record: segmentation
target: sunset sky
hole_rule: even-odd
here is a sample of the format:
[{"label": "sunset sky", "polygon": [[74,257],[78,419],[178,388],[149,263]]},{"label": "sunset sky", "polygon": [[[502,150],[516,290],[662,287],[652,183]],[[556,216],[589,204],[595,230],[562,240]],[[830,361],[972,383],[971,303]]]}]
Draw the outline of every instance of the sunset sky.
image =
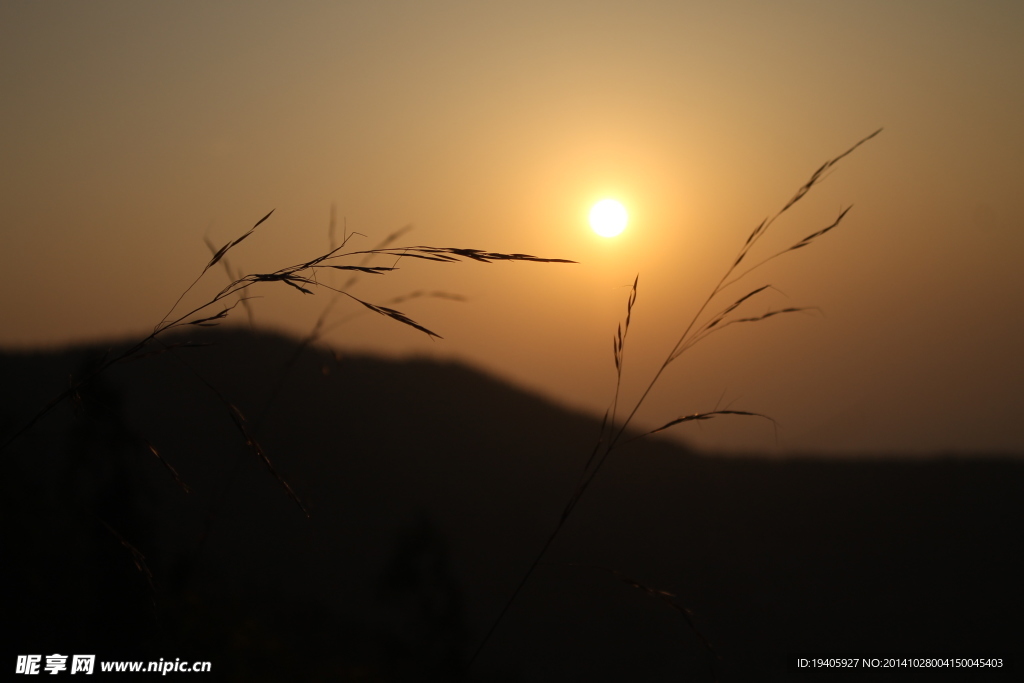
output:
[{"label": "sunset sky", "polygon": [[[1024,39],[1024,4],[1017,2],[596,2],[35,2],[12,0],[0,4],[0,347],[22,349],[145,335],[211,259],[204,237],[220,246],[242,234],[271,209],[276,212],[228,256],[232,267],[265,272],[308,260],[327,250],[332,204],[354,250],[369,248],[402,226],[414,226],[395,245],[451,246],[570,259],[578,264],[400,262],[400,272],[360,277],[351,293],[376,304],[418,290],[459,294],[465,302],[425,297],[394,306],[445,338],[439,341],[340,299],[329,312],[327,342],[342,350],[457,358],[571,407],[602,414],[616,384],[611,341],[637,274],[640,281],[625,353],[622,404],[634,402],[754,227],[781,207],[820,165],[879,128],[884,131],[838,164],[826,180],[773,226],[751,258],[767,256],[832,223],[843,208],[854,205],[839,228],[734,284],[714,311],[762,284],[775,286],[737,312],[753,316],[784,307],[820,307],[717,333],[669,366],[639,417],[648,426],[714,407],[765,413],[779,421],[778,439],[767,421],[734,417],[676,427],[672,434],[698,446],[724,451],[852,453],[1024,452]],[[267,285],[252,292],[255,324],[303,336],[334,297]],[[594,202],[619,199],[629,212],[629,225],[618,237],[600,238],[586,223]],[[228,282],[220,266],[208,273],[186,301],[198,305]],[[248,325],[240,307],[231,319]]]}]

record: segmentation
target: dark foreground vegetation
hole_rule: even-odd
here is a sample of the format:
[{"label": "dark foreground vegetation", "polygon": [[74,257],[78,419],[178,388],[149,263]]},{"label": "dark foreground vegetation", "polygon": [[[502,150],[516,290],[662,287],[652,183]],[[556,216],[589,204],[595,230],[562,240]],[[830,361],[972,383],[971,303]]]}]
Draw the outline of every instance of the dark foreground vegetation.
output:
[{"label": "dark foreground vegetation", "polygon": [[[460,365],[333,355],[275,335],[213,330],[189,338],[202,345],[116,365],[37,423],[2,454],[3,667],[14,667],[15,654],[92,653],[103,659],[211,660],[214,671],[202,680],[503,681],[711,681],[710,654],[679,609],[629,582],[671,593],[718,655],[713,671],[719,680],[787,680],[786,655],[797,651],[1015,655],[1024,651],[1024,460],[1003,458],[779,460],[705,457],[653,439],[623,445],[605,467],[472,668],[466,663],[562,512],[599,432],[599,421],[569,412]],[[106,347],[0,355],[0,437],[13,430],[102,358]],[[237,406],[271,466],[245,444],[226,404]]]}]

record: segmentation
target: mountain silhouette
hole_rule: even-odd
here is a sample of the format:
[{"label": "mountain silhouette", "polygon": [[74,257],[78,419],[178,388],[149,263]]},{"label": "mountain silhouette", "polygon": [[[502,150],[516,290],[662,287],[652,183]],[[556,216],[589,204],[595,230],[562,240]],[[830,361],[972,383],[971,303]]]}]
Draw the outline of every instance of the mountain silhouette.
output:
[{"label": "mountain silhouette", "polygon": [[[1014,657],[1021,653],[1024,559],[1024,461],[1002,458],[863,459],[712,457],[659,440],[638,440],[614,453],[471,671],[468,659],[554,527],[599,433],[600,420],[565,409],[464,365],[420,359],[391,360],[304,346],[282,335],[219,328],[173,339],[165,352],[116,365],[51,412],[3,452],[3,607],[8,654],[93,653],[100,659],[211,661],[211,680],[562,681],[791,680],[794,653],[872,653]],[[125,343],[0,354],[3,383],[0,436],[10,435],[51,399]],[[985,675],[1014,675],[1006,668]]]}]

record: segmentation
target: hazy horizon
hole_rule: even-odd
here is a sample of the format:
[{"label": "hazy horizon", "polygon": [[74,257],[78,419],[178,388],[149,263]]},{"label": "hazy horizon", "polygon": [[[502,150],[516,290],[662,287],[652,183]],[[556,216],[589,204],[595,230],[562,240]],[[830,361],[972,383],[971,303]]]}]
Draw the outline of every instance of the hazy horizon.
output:
[{"label": "hazy horizon", "polygon": [[[147,334],[211,258],[204,237],[219,246],[241,235],[272,208],[275,214],[228,256],[233,267],[256,273],[306,261],[328,250],[332,205],[353,249],[369,248],[400,227],[413,225],[395,246],[427,244],[567,258],[578,264],[401,262],[401,271],[361,277],[351,292],[376,305],[414,291],[457,293],[465,302],[423,297],[393,306],[444,337],[439,341],[339,299],[329,317],[325,342],[339,349],[458,359],[573,408],[601,415],[611,399],[616,379],[609,340],[623,319],[633,277],[640,279],[625,356],[623,405],[635,400],[755,225],[780,209],[817,167],[881,126],[885,131],[842,161],[757,247],[764,257],[830,224],[844,207],[855,205],[835,232],[750,274],[718,307],[761,284],[776,288],[743,314],[791,306],[819,308],[717,333],[669,367],[639,418],[647,426],[718,406],[769,414],[779,422],[779,443],[768,422],[735,418],[677,427],[672,435],[699,448],[727,451],[853,453],[1024,453],[1023,402],[1023,251],[1024,73],[1024,7],[1011,3],[862,3],[848,7],[803,3],[364,3],[16,3],[0,5],[0,54],[3,233],[0,237],[0,349],[49,347]],[[256,325],[304,337],[333,298],[265,284],[252,303]],[[598,238],[585,223],[591,204],[615,196],[630,210],[630,225],[618,238]],[[199,304],[228,282],[219,264],[186,299]],[[232,324],[248,324],[240,306]]]}]

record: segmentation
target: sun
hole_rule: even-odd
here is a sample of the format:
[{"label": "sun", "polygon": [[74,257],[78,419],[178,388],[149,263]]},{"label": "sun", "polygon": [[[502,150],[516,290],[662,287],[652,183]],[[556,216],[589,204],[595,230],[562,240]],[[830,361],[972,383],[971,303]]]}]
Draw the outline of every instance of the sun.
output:
[{"label": "sun", "polygon": [[594,232],[603,237],[613,237],[619,235],[627,225],[628,215],[624,206],[619,202],[613,199],[603,199],[595,204],[592,208],[589,215],[589,221]]}]

